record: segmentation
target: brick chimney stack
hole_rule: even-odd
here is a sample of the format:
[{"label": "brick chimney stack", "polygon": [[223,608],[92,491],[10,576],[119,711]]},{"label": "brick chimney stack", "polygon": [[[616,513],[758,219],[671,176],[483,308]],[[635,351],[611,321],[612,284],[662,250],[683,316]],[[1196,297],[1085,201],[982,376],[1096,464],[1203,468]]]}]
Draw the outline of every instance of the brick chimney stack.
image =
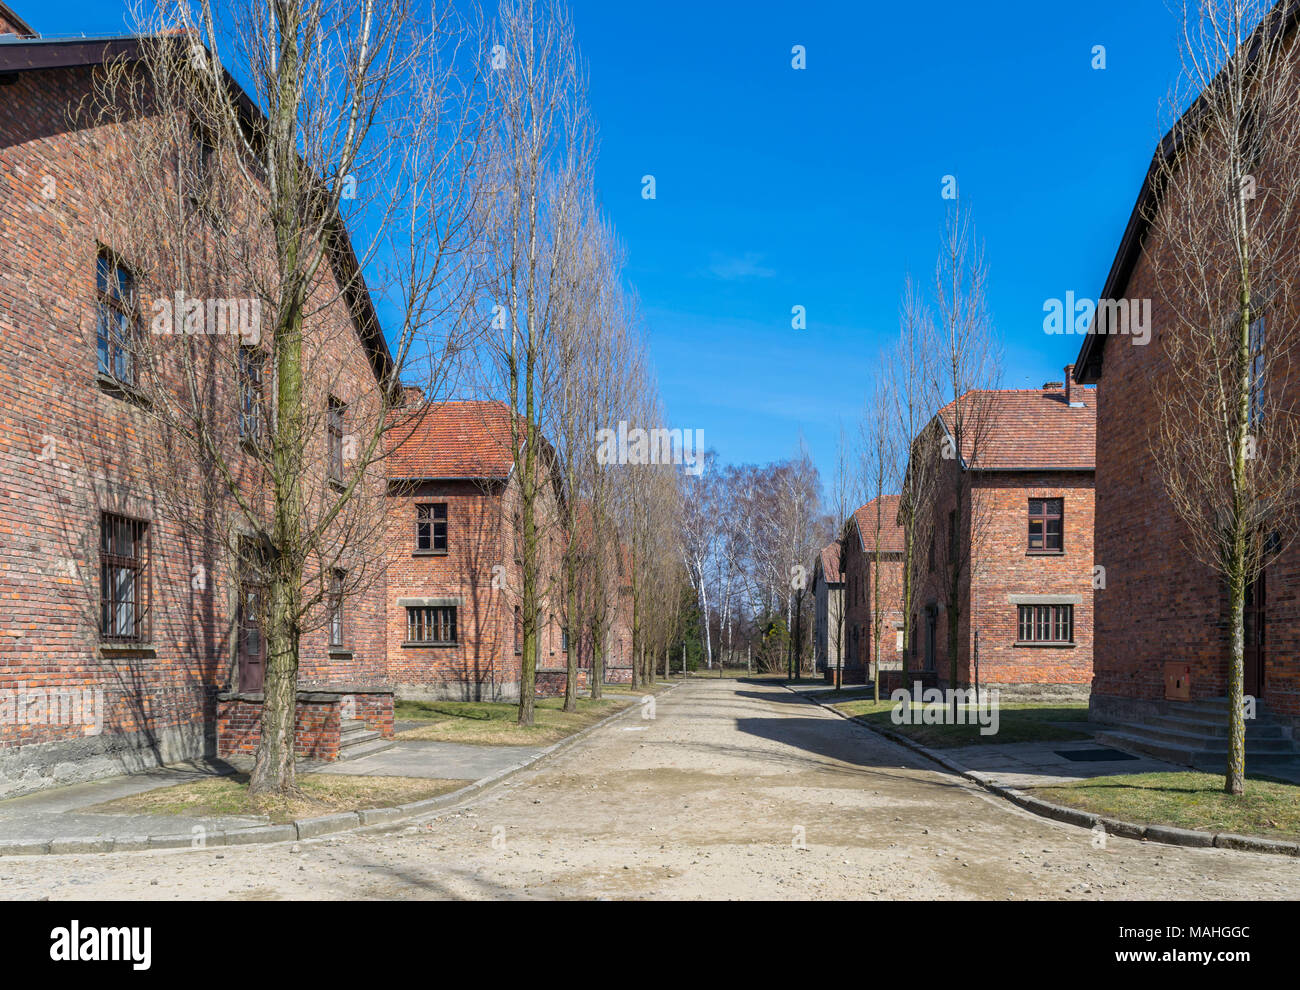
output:
[{"label": "brick chimney stack", "polygon": [[1074,365],[1070,364],[1064,367],[1064,392],[1065,400],[1068,406],[1072,405],[1072,389],[1076,384],[1073,373]]},{"label": "brick chimney stack", "polygon": [[425,400],[424,392],[421,387],[405,385],[402,388],[403,405],[407,407],[423,405]]}]

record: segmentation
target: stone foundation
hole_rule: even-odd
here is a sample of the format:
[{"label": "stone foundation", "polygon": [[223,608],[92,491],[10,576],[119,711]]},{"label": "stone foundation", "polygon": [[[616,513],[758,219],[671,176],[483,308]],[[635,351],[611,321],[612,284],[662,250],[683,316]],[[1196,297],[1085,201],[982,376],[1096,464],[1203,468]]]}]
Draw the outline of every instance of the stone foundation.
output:
[{"label": "stone foundation", "polygon": [[[301,688],[297,691],[295,726],[295,754],[300,759],[332,761],[338,758],[343,721],[354,719],[362,721],[368,729],[379,732],[383,738],[391,739],[394,733],[393,716],[394,691],[390,688],[325,687],[321,688]],[[218,695],[217,734],[217,757],[252,756],[256,751],[260,738],[263,696],[261,692],[243,694],[230,692]]]}]

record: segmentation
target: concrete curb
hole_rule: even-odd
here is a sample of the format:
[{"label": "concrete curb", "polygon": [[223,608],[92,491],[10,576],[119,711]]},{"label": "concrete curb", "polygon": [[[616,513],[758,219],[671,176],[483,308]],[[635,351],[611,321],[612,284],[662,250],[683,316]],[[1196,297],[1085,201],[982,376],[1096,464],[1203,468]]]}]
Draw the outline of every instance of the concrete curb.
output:
[{"label": "concrete curb", "polygon": [[[369,828],[380,828],[459,804],[564,751],[601,728],[640,709],[640,704],[635,701],[627,707],[547,747],[526,762],[477,780],[453,792],[396,807],[374,808],[297,820],[291,823],[206,832],[201,836],[183,834],[144,836],[65,838],[46,841],[16,840],[0,841],[0,856],[63,855],[179,849],[203,849],[233,845],[265,844],[301,840]],[[671,683],[655,696],[661,698],[679,685]]]},{"label": "concrete curb", "polygon": [[865,729],[928,758],[950,772],[976,783],[989,792],[1041,817],[1090,830],[1102,827],[1106,833],[1125,838],[1189,847],[1210,847],[1300,857],[1300,843],[1227,833],[1218,833],[1159,825],[1145,825],[1113,819],[1043,800],[1023,791],[994,783],[988,775],[968,768],[900,734],[856,720],[822,701],[783,685],[797,696]]}]

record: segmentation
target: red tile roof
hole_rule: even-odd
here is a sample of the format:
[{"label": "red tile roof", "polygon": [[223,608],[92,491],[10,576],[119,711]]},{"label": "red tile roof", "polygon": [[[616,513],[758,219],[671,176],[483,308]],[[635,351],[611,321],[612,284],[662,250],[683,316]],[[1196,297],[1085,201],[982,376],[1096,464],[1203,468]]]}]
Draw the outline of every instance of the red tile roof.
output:
[{"label": "red tile roof", "polygon": [[885,495],[864,505],[853,513],[853,521],[858,530],[860,545],[864,552],[874,552],[874,547],[868,546],[868,540],[874,538],[876,531],[876,502],[881,503],[880,524],[880,549],[884,552],[902,552],[904,548],[904,537],[903,528],[897,524],[899,495]]},{"label": "red tile roof", "polygon": [[[1071,385],[1071,401],[1084,404],[1077,409],[1067,404],[1061,389],[989,390],[966,393],[962,401],[979,402],[990,418],[987,433],[980,436],[977,469],[1019,471],[1042,469],[1095,470],[1097,389]],[[940,412],[945,428],[952,432],[954,403],[949,403]],[[968,434],[964,443],[963,458],[969,462],[977,440]]]},{"label": "red tile roof", "polygon": [[820,560],[825,581],[829,584],[840,583],[841,579],[840,572],[840,542],[836,540],[829,544],[820,551]]},{"label": "red tile roof", "polygon": [[510,475],[514,463],[508,406],[498,401],[457,401],[432,404],[413,416],[405,412],[388,434],[389,443],[388,476],[392,479],[503,479]]}]

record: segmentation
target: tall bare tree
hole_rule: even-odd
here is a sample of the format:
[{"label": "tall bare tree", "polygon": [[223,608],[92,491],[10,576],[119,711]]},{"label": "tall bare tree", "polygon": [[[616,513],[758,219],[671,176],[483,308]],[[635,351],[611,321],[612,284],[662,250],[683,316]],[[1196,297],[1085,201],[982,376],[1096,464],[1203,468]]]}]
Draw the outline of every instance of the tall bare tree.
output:
[{"label": "tall bare tree", "polygon": [[931,542],[936,557],[937,585],[944,609],[950,687],[958,688],[964,593],[972,581],[971,568],[989,528],[989,507],[975,494],[975,474],[985,457],[995,424],[996,408],[993,392],[1000,380],[1000,351],[987,305],[987,266],[968,211],[955,203],[948,214],[936,267],[934,356],[931,366],[931,391],[946,403],[934,420],[934,430],[921,455],[936,458],[942,467],[932,492],[933,517]]},{"label": "tall bare tree", "polygon": [[[113,63],[97,82],[93,111],[128,130],[132,138],[93,194],[115,246],[101,261],[102,288],[111,293],[128,267],[140,297],[153,293],[151,334],[103,336],[101,371],[125,388],[152,423],[156,485],[171,513],[210,532],[231,570],[261,586],[232,609],[241,626],[257,625],[267,644],[260,734],[249,790],[256,794],[293,790],[295,705],[302,637],[339,621],[342,600],[365,592],[382,570],[385,434],[410,422],[397,412],[403,374],[421,381],[436,394],[472,326],[466,315],[478,278],[474,258],[482,118],[462,43],[475,29],[449,10],[429,11],[408,1],[243,0],[217,8],[207,0],[165,0],[135,13],[142,58]],[[373,353],[373,374],[330,359],[361,341]],[[369,293],[379,296],[389,323],[381,328]]]},{"label": "tall bare tree", "polygon": [[540,629],[545,620],[542,603],[554,589],[547,586],[545,561],[549,539],[542,510],[555,465],[546,454],[543,441],[560,390],[555,341],[574,312],[573,293],[585,290],[571,267],[578,254],[572,248],[590,198],[594,138],[570,15],[563,3],[534,0],[500,0],[488,59],[487,90],[492,116],[488,252],[499,280],[494,293],[488,363],[513,412],[511,439],[518,465],[520,512],[520,600],[522,632],[519,725],[532,725]]},{"label": "tall bare tree", "polygon": [[894,380],[890,392],[893,398],[895,427],[903,455],[897,460],[903,475],[898,479],[899,503],[899,523],[903,533],[901,607],[903,619],[903,643],[902,666],[904,678],[917,665],[913,649],[917,589],[924,583],[921,548],[928,548],[933,530],[933,514],[930,510],[937,465],[930,451],[928,456],[917,456],[916,444],[937,406],[932,388],[931,363],[936,354],[933,339],[933,326],[918,287],[909,274],[905,280],[900,306],[900,333],[893,355],[885,364],[886,373]]}]

